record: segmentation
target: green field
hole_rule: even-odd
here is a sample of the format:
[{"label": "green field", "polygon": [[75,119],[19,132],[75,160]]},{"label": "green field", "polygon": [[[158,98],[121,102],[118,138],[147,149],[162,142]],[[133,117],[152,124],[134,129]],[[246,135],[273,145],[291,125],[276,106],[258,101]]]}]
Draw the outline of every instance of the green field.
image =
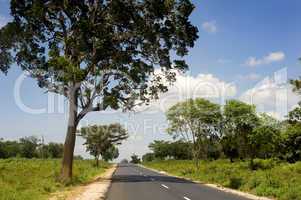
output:
[{"label": "green field", "polygon": [[144,163],[142,164],[148,167],[162,171],[165,171],[171,174],[192,179],[206,183],[213,183],[227,187],[244,191],[261,196],[273,197],[280,200],[301,200],[301,162],[290,164],[274,160],[256,160],[255,163],[257,167],[257,170],[251,171],[249,168],[248,162],[239,162],[231,163],[227,160],[209,161],[201,161],[200,169],[197,171],[192,161],[177,161],[172,160],[168,161],[160,161]]},{"label": "green field", "polygon": [[61,184],[57,180],[60,168],[60,160],[42,160],[34,159],[30,160],[24,159],[8,159],[4,160],[0,160],[0,200],[30,200],[47,199],[51,193],[63,190],[72,186],[81,184],[93,179],[95,176],[100,174],[105,171],[105,169],[109,167],[108,163],[101,162],[99,168],[93,167],[93,161],[87,160],[76,160],[74,164],[74,178],[70,184],[66,185]]}]

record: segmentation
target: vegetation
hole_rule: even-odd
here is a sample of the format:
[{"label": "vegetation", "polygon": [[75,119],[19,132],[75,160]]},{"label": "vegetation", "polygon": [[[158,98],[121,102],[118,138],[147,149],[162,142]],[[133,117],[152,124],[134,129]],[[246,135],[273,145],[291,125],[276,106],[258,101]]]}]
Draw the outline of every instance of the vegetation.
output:
[{"label": "vegetation", "polygon": [[165,171],[171,174],[207,183],[213,183],[230,188],[237,189],[255,194],[261,196],[275,197],[280,200],[301,200],[301,162],[290,164],[282,161],[270,159],[265,160],[255,159],[254,164],[258,170],[249,170],[249,163],[243,161],[232,163],[227,160],[207,161],[201,161],[199,169],[197,169],[192,161],[179,161],[173,160],[149,162],[143,163],[144,165],[161,171]]},{"label": "vegetation", "polygon": [[99,160],[100,156],[105,160],[107,161],[112,160],[118,157],[119,155],[118,148],[117,150],[116,145],[121,145],[122,141],[128,138],[128,134],[126,130],[119,124],[111,124],[109,125],[103,125],[97,126],[97,125],[85,127],[81,128],[80,132],[82,137],[86,140],[86,141],[84,145],[86,145],[86,149],[89,153],[95,157],[96,162],[96,166],[100,165],[99,164]]},{"label": "vegetation", "polygon": [[38,139],[38,138],[32,136],[30,137],[26,137],[22,138],[18,141],[5,141],[2,139],[0,139],[0,159],[11,158],[15,157],[30,158],[61,158],[63,153],[63,144],[55,143],[52,142],[48,144],[45,144]]},{"label": "vegetation", "polygon": [[[185,102],[179,103],[169,109],[166,114],[169,124],[168,132],[175,137],[184,140],[172,143],[161,141],[156,141],[149,146],[153,153],[154,159],[160,159],[162,160],[170,158],[177,159],[188,159],[192,153],[194,159],[201,159],[205,160],[223,158],[229,158],[231,162],[238,158],[241,160],[250,160],[249,167],[254,170],[256,167],[254,163],[255,158],[265,159],[274,158],[287,161],[293,163],[301,160],[301,125],[300,116],[301,104],[288,114],[288,119],[281,122],[265,114],[257,114],[256,107],[237,100],[228,100],[221,110],[221,106],[204,99],[191,99]],[[192,145],[192,149],[188,147]]]},{"label": "vegetation", "polygon": [[143,156],[143,161],[162,160],[164,160],[168,158],[172,158],[178,160],[188,160],[192,159],[193,155],[192,154],[192,145],[190,142],[178,141],[174,142],[164,141],[155,141],[149,145],[149,148],[154,152],[152,153],[148,153]]},{"label": "vegetation", "polygon": [[141,163],[141,161],[139,157],[137,156],[139,155],[134,154],[131,156],[131,160],[130,163],[137,164]]},{"label": "vegetation", "polygon": [[[30,77],[37,79],[39,87],[63,95],[69,100],[69,117],[62,164],[61,179],[70,179],[72,175],[72,164],[78,123],[90,112],[105,110],[109,107],[113,109],[131,109],[134,105],[143,103],[158,97],[158,93],[167,91],[166,83],[175,81],[175,70],[185,71],[188,67],[182,57],[188,54],[188,47],[193,47],[196,39],[198,30],[189,22],[189,17],[195,7],[189,0],[181,1],[142,1],[138,0],[114,1],[54,1],[12,0],[10,5],[12,21],[0,29],[0,70],[5,73],[9,67],[15,63],[30,74]],[[154,71],[157,67],[162,70],[161,74],[154,75]]]},{"label": "vegetation", "polygon": [[206,155],[207,150],[206,146],[209,142],[215,135],[220,124],[222,116],[220,106],[202,98],[200,98],[193,100],[191,99],[185,102],[178,103],[170,108],[166,114],[169,124],[168,133],[172,135],[176,138],[180,137],[186,141],[191,141],[193,146],[192,150],[193,156],[198,166],[198,160],[202,155]]},{"label": "vegetation", "polygon": [[105,171],[110,165],[105,162],[101,162],[101,167],[96,169],[93,165],[93,161],[87,160],[75,160],[74,175],[72,181],[65,185],[58,181],[57,178],[59,174],[59,168],[61,161],[56,159],[40,160],[42,159],[0,159],[0,200],[40,200],[47,199],[54,192],[64,190],[72,186],[84,183],[91,180],[96,176]]}]

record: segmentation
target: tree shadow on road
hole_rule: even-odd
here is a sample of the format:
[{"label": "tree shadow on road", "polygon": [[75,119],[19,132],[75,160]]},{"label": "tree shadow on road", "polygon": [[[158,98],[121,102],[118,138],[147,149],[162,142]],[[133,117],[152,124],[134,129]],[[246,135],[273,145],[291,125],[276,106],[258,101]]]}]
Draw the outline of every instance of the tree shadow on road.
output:
[{"label": "tree shadow on road", "polygon": [[151,176],[133,175],[116,175],[112,177],[112,182],[164,182],[169,183],[167,182],[176,183],[182,183],[193,184],[193,182],[186,180],[178,178],[165,176]]}]

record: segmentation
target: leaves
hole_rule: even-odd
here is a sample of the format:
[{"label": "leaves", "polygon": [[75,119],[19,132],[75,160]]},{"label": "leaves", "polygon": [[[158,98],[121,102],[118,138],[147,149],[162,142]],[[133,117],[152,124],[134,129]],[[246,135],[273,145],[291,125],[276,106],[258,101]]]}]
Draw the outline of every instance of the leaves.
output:
[{"label": "leaves", "polygon": [[[151,83],[151,79],[155,68],[160,68],[164,71],[179,70],[184,70],[188,68],[184,60],[176,58],[173,60],[170,55],[174,52],[181,57],[187,54],[189,47],[193,47],[198,31],[196,27],[192,25],[188,18],[194,7],[190,1],[176,0],[160,1],[121,0],[107,1],[98,0],[86,1],[53,1],[11,0],[11,11],[13,22],[2,28],[0,34],[0,69],[5,73],[14,61],[25,70],[31,73],[31,77],[36,78],[40,87],[70,97],[69,93],[74,90],[73,87],[79,87],[77,96],[84,110],[81,114],[85,115],[89,111],[95,111],[101,109],[89,109],[94,101],[104,101],[104,109],[108,107],[115,109],[123,108],[130,109],[135,105],[135,101],[148,102],[150,98],[157,98],[159,92],[166,92],[166,86],[159,79]],[[164,74],[169,82],[175,81],[168,72]],[[90,96],[84,95],[88,89],[92,92]]]},{"label": "leaves", "polygon": [[82,137],[87,141],[85,143],[87,151],[89,151],[91,155],[95,156],[96,158],[100,156],[101,155],[104,159],[108,160],[112,159],[116,157],[118,153],[118,149],[116,149],[115,145],[120,145],[122,141],[128,138],[128,134],[126,130],[119,124],[113,124],[109,125],[101,125],[99,126],[95,125],[81,128],[80,132]]}]

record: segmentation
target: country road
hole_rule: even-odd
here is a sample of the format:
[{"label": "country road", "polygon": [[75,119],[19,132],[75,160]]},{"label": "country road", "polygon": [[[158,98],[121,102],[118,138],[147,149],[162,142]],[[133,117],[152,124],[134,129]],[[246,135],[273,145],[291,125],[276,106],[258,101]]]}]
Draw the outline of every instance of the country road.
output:
[{"label": "country road", "polygon": [[135,165],[129,164],[120,164],[117,169],[113,177],[112,184],[108,192],[107,200],[248,200],[245,198],[243,198],[208,187],[193,183],[189,181],[160,174]]}]

